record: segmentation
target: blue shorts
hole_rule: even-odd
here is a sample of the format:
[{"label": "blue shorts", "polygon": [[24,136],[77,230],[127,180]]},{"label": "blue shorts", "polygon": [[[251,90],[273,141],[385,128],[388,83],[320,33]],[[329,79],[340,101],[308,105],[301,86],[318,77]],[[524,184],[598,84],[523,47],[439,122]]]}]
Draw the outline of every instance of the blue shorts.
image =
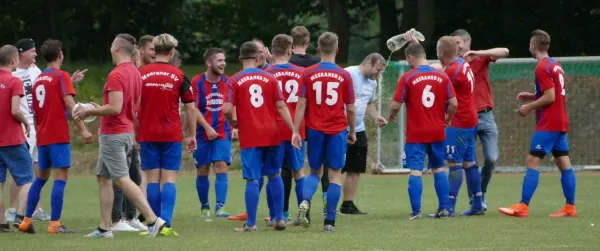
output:
[{"label": "blue shorts", "polygon": [[405,143],[406,167],[411,170],[422,171],[424,170],[424,165],[426,154],[428,158],[428,168],[433,169],[440,168],[445,166],[444,162],[445,152],[445,144],[444,141],[428,143]]},{"label": "blue shorts", "polygon": [[566,132],[556,132],[540,131],[536,131],[533,135],[530,147],[530,154],[543,159],[545,155],[546,155],[552,152],[555,157],[568,156],[569,147],[568,146],[567,136]]},{"label": "blue shorts", "polygon": [[279,156],[280,152],[280,146],[269,146],[267,147],[260,147],[243,149],[240,151],[242,166],[242,170],[243,178],[249,180],[260,180],[263,176],[267,176],[279,174],[282,165],[281,160]]},{"label": "blue shorts", "polygon": [[316,170],[320,169],[323,164],[327,167],[335,170],[342,169],[345,165],[345,157],[347,150],[347,137],[348,131],[345,130],[333,135],[328,135],[323,132],[307,128],[307,149],[309,165],[311,168]]},{"label": "blue shorts", "polygon": [[197,141],[198,148],[194,151],[193,156],[196,169],[202,166],[209,165],[217,161],[223,161],[230,165],[232,161],[232,143],[230,139],[218,139],[207,141],[201,138]]},{"label": "blue shorts", "polygon": [[446,148],[446,155],[445,159],[448,161],[457,163],[468,162],[475,162],[475,144],[476,128],[460,128],[450,127],[446,129],[446,138],[445,142]]},{"label": "blue shorts", "polygon": [[69,143],[63,143],[61,144],[53,144],[42,146],[38,146],[38,166],[41,171],[47,170],[51,167],[56,168],[69,168],[71,165],[71,147]]},{"label": "blue shorts", "polygon": [[281,145],[279,154],[280,158],[280,162],[288,168],[294,171],[301,170],[304,166],[304,158],[305,144],[306,143],[302,142],[302,146],[300,150],[295,148],[290,141],[283,141]]},{"label": "blue shorts", "polygon": [[182,150],[182,142],[141,142],[140,145],[141,169],[144,170],[151,170],[155,169],[160,168],[167,170],[179,171],[181,166]]},{"label": "blue shorts", "polygon": [[17,186],[21,186],[33,181],[33,163],[26,144],[23,145],[0,147],[0,183],[6,183],[7,170],[9,171],[15,182]]}]

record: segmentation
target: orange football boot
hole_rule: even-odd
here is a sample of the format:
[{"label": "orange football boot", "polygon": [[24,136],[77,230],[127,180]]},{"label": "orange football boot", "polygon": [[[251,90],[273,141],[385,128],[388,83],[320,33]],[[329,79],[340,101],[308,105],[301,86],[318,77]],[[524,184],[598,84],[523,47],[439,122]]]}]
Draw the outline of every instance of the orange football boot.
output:
[{"label": "orange football boot", "polygon": [[51,221],[49,226],[47,230],[48,234],[65,234],[74,233],[77,231],[68,228],[60,223],[59,221]]},{"label": "orange football boot", "polygon": [[236,215],[233,215],[228,217],[228,220],[237,221],[246,221],[248,217],[247,214],[247,212],[242,212]]},{"label": "orange football boot", "polygon": [[23,232],[24,233],[31,233],[31,234],[35,233],[35,231],[32,223],[32,219],[30,218],[25,217],[23,220],[18,226],[19,231]]},{"label": "orange football boot", "polygon": [[557,212],[554,214],[553,214],[549,216],[553,218],[564,217],[573,217],[577,216],[577,213],[575,205],[567,204]]},{"label": "orange football boot", "polygon": [[517,217],[524,218],[528,217],[528,205],[527,205],[523,203],[513,204],[510,208],[499,208],[498,211],[506,215]]},{"label": "orange football boot", "polygon": [[268,216],[264,218],[265,223],[266,222],[269,222],[270,220],[270,216]]}]

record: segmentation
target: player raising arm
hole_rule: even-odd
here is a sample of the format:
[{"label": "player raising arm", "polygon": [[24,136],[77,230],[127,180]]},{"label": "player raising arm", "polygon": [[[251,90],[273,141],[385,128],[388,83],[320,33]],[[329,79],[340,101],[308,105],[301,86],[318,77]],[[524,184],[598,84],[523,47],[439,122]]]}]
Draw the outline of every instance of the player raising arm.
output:
[{"label": "player raising arm", "polygon": [[506,215],[518,217],[528,217],[529,203],[539,183],[539,169],[541,160],[549,153],[553,154],[557,166],[560,170],[562,175],[561,181],[564,195],[566,199],[566,205],[550,217],[570,217],[577,216],[575,205],[575,197],[576,179],[574,171],[571,166],[567,136],[569,122],[566,105],[564,72],[560,64],[548,55],[548,51],[550,44],[550,35],[543,30],[534,30],[531,36],[529,50],[538,61],[535,71],[535,93],[519,93],[517,99],[522,102],[533,101],[520,107],[519,112],[520,116],[525,117],[532,111],[536,111],[536,129],[533,135],[527,160],[527,171],[523,183],[521,202],[508,208],[499,208],[500,212]]},{"label": "player raising arm", "polygon": [[310,202],[318,187],[318,183],[323,172],[323,165],[329,169],[329,177],[330,185],[327,192],[327,212],[324,222],[324,232],[334,232],[337,209],[341,193],[341,170],[344,166],[347,144],[354,144],[356,140],[355,125],[356,117],[354,104],[355,98],[351,76],[347,71],[335,64],[335,59],[338,48],[338,36],[331,32],[325,32],[318,38],[318,50],[321,56],[321,62],[306,69],[303,76],[304,82],[296,109],[294,132],[296,136],[292,139],[294,146],[300,149],[302,142],[299,131],[306,112],[308,158],[312,173],[305,179],[302,197],[303,200],[299,207],[299,219],[306,229],[310,226],[310,220],[308,214],[310,207]]},{"label": "player raising arm", "polygon": [[[407,168],[411,169],[408,184],[408,190],[412,211],[409,216],[410,220],[421,218],[421,200],[423,189],[422,174],[426,154],[428,158],[428,168],[433,169],[434,179],[434,184],[438,199],[438,208],[435,218],[448,217],[449,189],[448,177],[444,169],[445,137],[445,127],[449,126],[457,109],[457,100],[451,83],[446,74],[428,65],[424,49],[419,43],[413,42],[405,50],[406,60],[413,69],[402,76],[399,81],[390,110],[390,121],[397,122],[397,115],[403,103],[406,103],[407,123],[405,152]],[[448,104],[447,113],[446,104]]]},{"label": "player raising arm", "polygon": [[[285,229],[286,223],[283,217],[283,182],[279,174],[281,166],[280,151],[281,140],[277,126],[275,113],[276,109],[290,130],[293,126],[290,114],[282,96],[275,77],[269,73],[256,68],[260,61],[258,48],[255,42],[245,42],[240,48],[240,60],[244,69],[233,76],[229,79],[230,92],[226,97],[223,112],[233,128],[238,128],[241,153],[242,171],[243,177],[246,181],[245,199],[248,216],[246,224],[233,230],[240,232],[256,231],[256,220],[260,193],[258,180],[267,175],[270,181],[267,187],[270,191],[273,208],[276,212],[276,229],[281,230]],[[233,118],[235,113],[238,118]]]}]

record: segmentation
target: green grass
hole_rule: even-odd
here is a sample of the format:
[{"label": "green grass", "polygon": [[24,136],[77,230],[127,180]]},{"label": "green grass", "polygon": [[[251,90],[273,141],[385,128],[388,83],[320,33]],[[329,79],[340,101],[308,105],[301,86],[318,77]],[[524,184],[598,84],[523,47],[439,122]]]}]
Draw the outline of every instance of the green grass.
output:
[{"label": "green grass", "polygon": [[[183,173],[178,180],[178,198],[174,219],[174,227],[181,236],[177,237],[158,237],[150,241],[133,233],[116,233],[115,240],[91,240],[81,237],[94,229],[99,221],[98,189],[94,178],[90,176],[72,177],[67,186],[62,223],[79,231],[75,235],[50,236],[45,233],[46,223],[35,223],[38,234],[30,235],[15,233],[0,235],[3,250],[230,250],[434,250],[596,250],[600,244],[600,225],[591,227],[591,223],[600,224],[598,193],[600,186],[597,173],[579,172],[577,198],[579,217],[554,219],[548,217],[564,204],[559,174],[543,174],[533,201],[529,219],[510,218],[499,214],[495,209],[501,206],[508,206],[519,199],[523,175],[496,175],[489,190],[490,209],[485,216],[470,218],[461,217],[441,220],[426,219],[408,222],[407,217],[410,212],[406,176],[365,176],[361,182],[356,202],[361,209],[368,211],[370,215],[358,216],[338,216],[336,233],[322,233],[322,217],[318,212],[322,211],[321,193],[317,192],[313,209],[314,225],[309,229],[290,227],[284,232],[276,232],[272,229],[264,227],[263,222],[259,220],[259,231],[252,233],[235,233],[231,230],[242,223],[213,218],[211,223],[200,217],[194,177]],[[243,197],[244,184],[237,172],[230,176],[228,209],[233,213],[244,208]],[[428,212],[434,210],[437,204],[431,176],[426,176],[424,180],[423,211]],[[44,208],[49,209],[49,198],[51,182],[44,190]],[[267,215],[267,211],[263,193],[259,211],[259,219]],[[467,207],[464,185],[458,209],[464,211]],[[211,201],[214,201],[214,194],[211,186]]]}]

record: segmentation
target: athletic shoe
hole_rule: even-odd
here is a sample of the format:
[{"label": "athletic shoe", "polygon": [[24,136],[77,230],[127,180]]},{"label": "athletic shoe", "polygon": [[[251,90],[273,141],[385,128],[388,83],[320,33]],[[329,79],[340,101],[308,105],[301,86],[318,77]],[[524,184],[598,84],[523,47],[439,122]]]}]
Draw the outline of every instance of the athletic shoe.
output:
[{"label": "athletic shoe", "polygon": [[137,219],[132,219],[134,220],[127,221],[128,225],[141,231],[147,231],[148,229],[148,227],[142,223]]},{"label": "athletic shoe", "polygon": [[242,227],[238,228],[234,228],[234,231],[237,232],[253,232],[257,230],[257,228],[258,227],[254,226],[251,228],[246,225],[248,224],[244,224]]},{"label": "athletic shoe", "polygon": [[[429,219],[430,218],[438,218],[437,215],[438,212],[434,213],[430,213],[427,215]],[[455,217],[456,215],[457,214],[453,211],[449,211],[448,209],[448,213],[447,217]]]},{"label": "athletic shoe", "polygon": [[210,211],[210,209],[201,209],[201,213],[200,217],[209,217],[211,216]]},{"label": "athletic shoe", "polygon": [[9,233],[13,231],[10,228],[9,224],[0,224],[0,233]]},{"label": "athletic shoe", "polygon": [[527,205],[523,203],[517,203],[508,208],[499,208],[498,211],[508,216],[512,216],[517,217],[524,218],[528,217],[528,205]]},{"label": "athletic shoe", "polygon": [[7,222],[14,222],[14,221],[16,217],[16,209],[14,208],[10,208],[5,211],[5,218]]},{"label": "athletic shoe", "polygon": [[310,221],[307,216],[310,206],[309,202],[306,200],[304,200],[299,206],[299,210],[298,217],[299,220],[305,229],[310,227]]},{"label": "athletic shoe", "polygon": [[410,214],[408,219],[411,220],[417,220],[422,218],[422,216],[420,212],[418,213],[412,213]]},{"label": "athletic shoe", "polygon": [[232,216],[227,212],[226,212],[224,208],[221,208],[217,210],[216,209],[215,216],[220,217],[227,217]]},{"label": "athletic shoe", "polygon": [[486,199],[485,200],[485,195],[483,195],[482,198],[482,207],[484,211],[487,211],[488,205],[487,205],[488,203]]},{"label": "athletic shoe", "polygon": [[556,213],[549,216],[553,218],[562,217],[573,217],[577,216],[577,214],[576,207],[573,205],[567,204]]},{"label": "athletic shoe", "polygon": [[228,218],[228,220],[237,221],[246,221],[247,219],[247,212],[241,212],[236,215],[232,215],[226,218]]},{"label": "athletic shoe", "polygon": [[59,221],[54,221],[56,222],[51,222],[47,230],[47,233],[50,234],[65,234],[76,233],[76,231],[72,229],[67,228],[66,226],[61,224]]},{"label": "athletic shoe", "polygon": [[356,205],[352,202],[348,203],[350,204],[342,205],[340,208],[340,213],[343,214],[364,215],[368,214],[367,213],[358,209]]},{"label": "athletic shoe", "polygon": [[325,225],[324,228],[324,232],[335,232],[335,227],[331,225]]},{"label": "athletic shoe", "polygon": [[155,222],[153,225],[148,227],[148,238],[152,238],[157,236],[162,230],[165,227],[166,223],[163,219],[159,217]]},{"label": "athletic shoe", "polygon": [[274,229],[278,231],[282,231],[286,229],[287,225],[287,222],[282,220],[274,224]]},{"label": "athletic shoe", "polygon": [[114,232],[134,232],[141,231],[138,229],[133,227],[127,222],[123,220],[121,220],[118,222],[113,224],[110,230]]},{"label": "athletic shoe", "polygon": [[21,221],[19,218],[15,218],[15,220],[13,223],[13,225],[14,227],[20,229],[18,230],[24,233],[34,234],[35,232],[34,226],[33,226],[31,218],[25,218],[25,219]]},{"label": "athletic shoe", "polygon": [[87,235],[86,235],[83,237],[90,238],[114,238],[113,232],[109,230],[110,231],[101,232],[98,228],[91,233]]},{"label": "athletic shoe", "polygon": [[171,228],[172,227],[164,227],[161,231],[159,235],[162,236],[178,236],[180,235]]},{"label": "athletic shoe", "polygon": [[50,221],[51,219],[50,215],[49,215],[40,208],[34,212],[32,216],[32,220],[37,221]]},{"label": "athletic shoe", "polygon": [[274,227],[277,223],[277,222],[274,218],[273,220],[268,221],[267,220],[265,225],[268,227]]},{"label": "athletic shoe", "polygon": [[438,209],[437,213],[436,211],[436,217],[434,218],[446,218],[450,216],[450,212],[449,214],[448,210],[444,209]]},{"label": "athletic shoe", "polygon": [[486,214],[483,208],[475,208],[471,207],[470,209],[460,214],[460,216],[478,216]]}]

